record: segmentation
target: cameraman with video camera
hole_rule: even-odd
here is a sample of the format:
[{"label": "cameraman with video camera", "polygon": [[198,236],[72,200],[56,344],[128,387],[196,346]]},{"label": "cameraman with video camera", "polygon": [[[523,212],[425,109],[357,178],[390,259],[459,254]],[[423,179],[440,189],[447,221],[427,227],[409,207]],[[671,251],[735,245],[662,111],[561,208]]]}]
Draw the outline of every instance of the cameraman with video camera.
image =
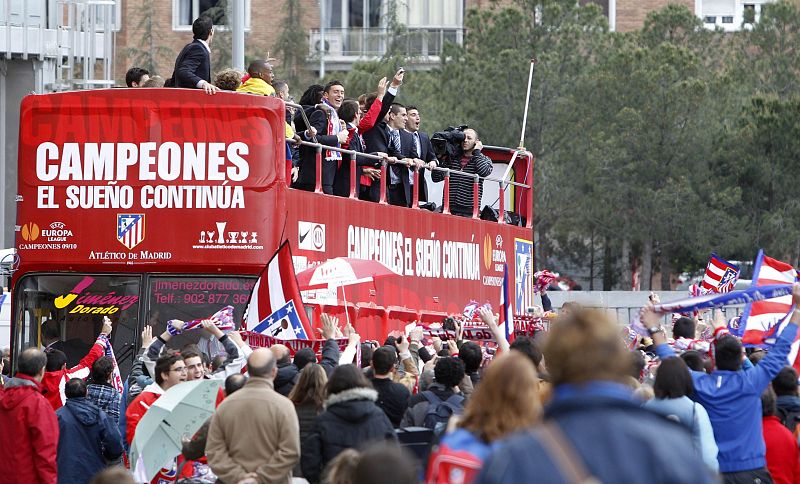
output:
[{"label": "cameraman with video camera", "polygon": [[[467,217],[471,217],[473,213],[473,173],[485,178],[491,174],[493,168],[491,159],[481,153],[482,144],[475,129],[462,126],[457,128],[449,128],[444,132],[435,133],[431,139],[440,167],[451,169],[449,194],[450,212],[456,215]],[[437,170],[432,172],[432,182],[443,182],[446,173]],[[479,180],[479,187],[478,204],[481,200],[483,180]]]}]

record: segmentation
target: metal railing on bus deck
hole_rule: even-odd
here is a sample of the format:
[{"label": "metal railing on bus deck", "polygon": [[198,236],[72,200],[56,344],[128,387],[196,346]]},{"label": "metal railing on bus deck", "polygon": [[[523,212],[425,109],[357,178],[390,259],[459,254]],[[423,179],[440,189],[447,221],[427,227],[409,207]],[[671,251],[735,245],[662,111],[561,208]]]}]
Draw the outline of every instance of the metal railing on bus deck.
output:
[{"label": "metal railing on bus deck", "polygon": [[[498,182],[499,189],[498,224],[505,224],[505,193],[508,186],[518,187],[524,190],[530,190],[531,186],[527,184],[506,180],[517,156],[525,151],[517,150],[513,154],[503,178],[489,176],[483,177],[477,174],[472,174],[441,167],[427,168],[432,171],[442,172],[444,176],[443,198],[442,202],[444,214],[450,214],[450,175],[473,179],[473,206],[472,219],[479,219],[480,209],[480,181]],[[387,201],[386,184],[382,181],[386,179],[389,162],[387,157],[340,148],[319,143],[314,136],[314,142],[298,141],[286,138],[288,142],[315,148],[315,193],[323,193],[322,186],[322,153],[323,149],[350,155],[353,162],[358,157],[365,158],[380,162],[380,197],[378,203],[386,205]],[[350,183],[349,198],[354,199],[358,198],[356,179],[356,163],[352,162],[349,164],[350,174]],[[286,106],[299,110],[307,127],[311,125],[302,106],[291,102],[285,102]],[[414,187],[419,187],[420,173],[417,166],[408,166],[413,169]],[[415,189],[412,196],[412,203],[411,208],[419,209],[419,191]],[[524,227],[532,228],[532,213],[529,213]],[[505,149],[499,147],[488,146],[484,148],[494,148]]]}]

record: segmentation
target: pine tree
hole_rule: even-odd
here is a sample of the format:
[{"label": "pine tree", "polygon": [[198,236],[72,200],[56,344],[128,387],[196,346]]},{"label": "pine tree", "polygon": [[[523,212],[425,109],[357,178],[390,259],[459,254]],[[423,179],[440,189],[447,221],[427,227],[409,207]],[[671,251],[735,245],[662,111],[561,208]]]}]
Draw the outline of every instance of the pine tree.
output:
[{"label": "pine tree", "polygon": [[136,46],[128,47],[125,51],[127,56],[130,60],[131,65],[141,67],[148,70],[152,75],[156,73],[160,60],[167,59],[173,54],[170,49],[162,45],[163,41],[160,32],[156,26],[155,0],[142,0],[141,7],[138,11],[139,15],[139,21],[129,34],[129,38],[136,37],[139,41]]}]

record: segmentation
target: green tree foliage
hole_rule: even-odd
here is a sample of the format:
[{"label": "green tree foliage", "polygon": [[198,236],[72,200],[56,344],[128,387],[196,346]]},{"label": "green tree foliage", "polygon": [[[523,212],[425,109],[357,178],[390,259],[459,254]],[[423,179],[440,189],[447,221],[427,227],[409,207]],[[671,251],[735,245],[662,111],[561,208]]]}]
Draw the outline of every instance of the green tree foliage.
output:
[{"label": "green tree foliage", "polygon": [[138,21],[135,27],[129,34],[138,38],[139,42],[134,42],[135,46],[126,48],[125,53],[129,60],[129,65],[141,67],[154,74],[158,74],[168,78],[172,73],[158,73],[156,68],[160,60],[169,58],[174,55],[170,49],[162,45],[162,38],[159,30],[156,25],[157,19],[155,11],[155,0],[141,0],[141,6],[138,10]]},{"label": "green tree foliage", "polygon": [[300,0],[286,0],[283,10],[285,15],[277,42],[276,52],[281,60],[280,72],[284,79],[288,80],[292,85],[297,84],[301,78],[301,67],[308,55],[308,43],[306,37],[307,33],[300,22],[303,14]]},{"label": "green tree foliage", "polygon": [[230,25],[232,16],[231,5],[228,0],[219,0],[215,5],[202,12],[201,15],[206,15],[211,17],[215,26],[214,33],[214,39],[211,45],[212,57],[212,78],[215,73],[230,67],[232,62],[232,33],[229,27]]},{"label": "green tree foliage", "polygon": [[[641,30],[625,33],[610,32],[599,7],[572,0],[517,0],[467,12],[464,45],[446,45],[438,66],[427,72],[409,71],[399,100],[419,106],[428,132],[463,123],[477,128],[485,144],[518,146],[531,56],[538,59],[523,143],[536,157],[535,182],[537,265],[589,279],[592,289],[629,288],[631,266],[642,267],[642,286],[672,287],[675,273],[703,268],[711,250],[731,259],[751,260],[759,247],[774,256],[800,265],[800,206],[793,186],[800,169],[800,7],[786,0],[765,5],[759,20],[751,17],[736,34],[706,29],[690,9],[675,4],[649,14]],[[393,29],[393,49],[380,61],[358,64],[344,77],[350,96],[372,91],[377,80],[407,62],[401,50],[403,29]],[[660,280],[650,277],[660,271]]]}]

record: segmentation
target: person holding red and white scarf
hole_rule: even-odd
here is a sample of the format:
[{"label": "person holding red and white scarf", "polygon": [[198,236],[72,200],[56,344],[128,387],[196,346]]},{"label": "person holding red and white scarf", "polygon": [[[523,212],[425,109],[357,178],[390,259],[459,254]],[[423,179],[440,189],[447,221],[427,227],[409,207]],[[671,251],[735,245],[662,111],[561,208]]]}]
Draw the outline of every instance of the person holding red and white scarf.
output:
[{"label": "person holding red and white scarf", "polygon": [[67,359],[65,354],[59,350],[54,349],[46,350],[47,360],[46,372],[41,383],[43,389],[42,393],[55,410],[61,408],[67,400],[64,391],[64,387],[67,381],[72,378],[79,378],[84,379],[90,376],[92,364],[105,354],[106,345],[111,345],[108,336],[113,331],[109,320],[105,317],[101,331],[91,349],[75,367],[67,368],[66,363]]},{"label": "person holding red and white scarf", "polygon": [[[306,130],[299,134],[304,141],[315,141],[323,145],[339,148],[349,138],[349,132],[342,127],[336,112],[341,105],[345,95],[345,89],[340,81],[330,81],[324,88],[322,102],[315,105],[315,109],[309,116],[309,125]],[[308,191],[314,191],[316,186],[316,151],[312,148],[302,147],[298,178],[291,187]],[[333,150],[325,150],[323,154],[322,167],[322,191],[327,194],[333,194],[333,186],[335,175],[341,161],[341,153]]]}]

